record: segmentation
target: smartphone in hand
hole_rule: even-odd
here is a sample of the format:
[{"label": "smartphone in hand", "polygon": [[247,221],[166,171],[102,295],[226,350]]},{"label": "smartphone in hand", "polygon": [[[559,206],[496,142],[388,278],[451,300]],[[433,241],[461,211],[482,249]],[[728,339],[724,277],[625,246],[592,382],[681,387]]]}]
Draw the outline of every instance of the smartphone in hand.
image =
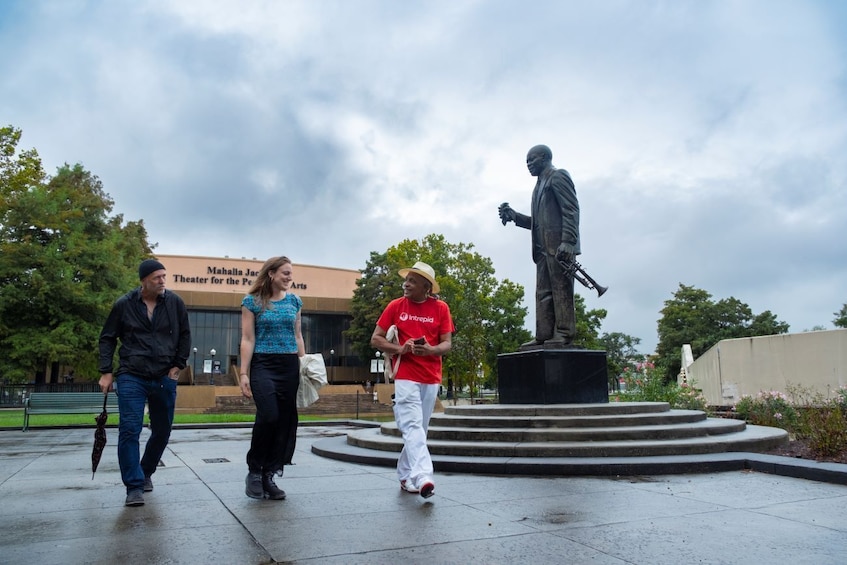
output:
[{"label": "smartphone in hand", "polygon": [[422,337],[415,339],[413,343],[417,345],[422,345],[426,344],[426,340],[425,337]]}]

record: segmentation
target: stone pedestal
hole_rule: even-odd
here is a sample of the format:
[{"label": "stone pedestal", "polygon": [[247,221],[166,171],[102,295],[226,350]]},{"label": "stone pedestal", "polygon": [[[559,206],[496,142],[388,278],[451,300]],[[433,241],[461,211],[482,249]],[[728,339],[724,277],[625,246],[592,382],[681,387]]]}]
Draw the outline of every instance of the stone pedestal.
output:
[{"label": "stone pedestal", "polygon": [[608,403],[607,359],[605,351],[574,349],[537,349],[498,355],[498,371],[500,404],[575,404]]}]

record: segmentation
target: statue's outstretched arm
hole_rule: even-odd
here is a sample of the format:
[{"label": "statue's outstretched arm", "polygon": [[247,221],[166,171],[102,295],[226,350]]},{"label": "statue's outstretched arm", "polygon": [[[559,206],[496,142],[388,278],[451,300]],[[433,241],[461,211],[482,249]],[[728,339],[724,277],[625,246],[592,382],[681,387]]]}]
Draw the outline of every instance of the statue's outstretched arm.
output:
[{"label": "statue's outstretched arm", "polygon": [[515,222],[517,213],[510,206],[507,202],[503,202],[498,208],[498,213],[501,221],[504,226],[510,221]]},{"label": "statue's outstretched arm", "polygon": [[531,217],[517,212],[509,206],[509,204],[505,202],[499,206],[498,210],[501,221],[505,226],[510,221],[514,222],[519,227],[527,229],[531,228]]}]

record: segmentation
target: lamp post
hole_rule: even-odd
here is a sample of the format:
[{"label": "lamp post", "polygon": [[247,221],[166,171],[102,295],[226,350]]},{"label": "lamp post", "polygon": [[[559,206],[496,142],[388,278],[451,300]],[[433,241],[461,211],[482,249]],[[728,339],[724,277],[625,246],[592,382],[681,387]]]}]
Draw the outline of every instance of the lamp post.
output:
[{"label": "lamp post", "polygon": [[373,389],[373,402],[375,405],[378,401],[378,393],[377,386],[380,381],[380,375],[383,371],[380,366],[381,358],[381,352],[377,349],[376,354],[376,370],[375,381]]},{"label": "lamp post", "polygon": [[193,348],[192,357],[192,373],[191,377],[193,386],[195,384],[196,372],[196,354],[199,348],[195,347]]},{"label": "lamp post", "polygon": [[210,351],[210,354],[212,359],[212,363],[210,377],[210,385],[214,385],[214,358],[216,354],[216,351],[213,347]]},{"label": "lamp post", "polygon": [[330,372],[331,370],[330,377],[330,384],[334,384],[334,356],[335,352],[333,348],[330,351]]}]

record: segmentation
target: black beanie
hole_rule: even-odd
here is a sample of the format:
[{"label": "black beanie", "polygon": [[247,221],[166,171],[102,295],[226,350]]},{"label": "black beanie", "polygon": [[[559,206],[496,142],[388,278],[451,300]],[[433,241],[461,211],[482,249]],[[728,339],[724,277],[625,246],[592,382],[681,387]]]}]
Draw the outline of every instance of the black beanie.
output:
[{"label": "black beanie", "polygon": [[164,265],[157,260],[153,259],[147,259],[142,262],[139,267],[139,279],[142,280],[155,271],[165,269]]}]

